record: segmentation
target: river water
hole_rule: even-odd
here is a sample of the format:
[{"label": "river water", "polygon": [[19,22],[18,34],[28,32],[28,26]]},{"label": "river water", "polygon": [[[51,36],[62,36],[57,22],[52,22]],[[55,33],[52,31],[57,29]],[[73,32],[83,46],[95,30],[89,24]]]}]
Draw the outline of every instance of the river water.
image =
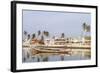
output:
[{"label": "river water", "polygon": [[[23,52],[22,57],[22,61],[23,63],[27,63],[30,62],[28,63],[33,62],[31,63],[36,62],[47,62],[51,61],[49,62],[54,61],[64,61],[77,60],[86,60],[91,59],[89,52],[88,55],[85,55],[83,57],[82,52],[77,52],[77,54],[70,54],[72,55],[67,54],[55,53],[39,53],[32,55],[31,56],[28,52],[26,56],[24,52],[26,51],[21,51]],[[87,52],[85,53],[87,54]]]}]

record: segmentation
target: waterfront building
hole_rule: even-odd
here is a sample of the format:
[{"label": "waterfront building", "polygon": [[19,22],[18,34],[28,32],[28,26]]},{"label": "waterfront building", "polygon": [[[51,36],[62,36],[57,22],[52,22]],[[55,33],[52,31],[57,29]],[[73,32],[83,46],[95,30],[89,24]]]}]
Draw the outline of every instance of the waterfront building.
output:
[{"label": "waterfront building", "polygon": [[45,45],[54,45],[54,39],[45,39],[44,42]]},{"label": "waterfront building", "polygon": [[68,41],[64,38],[58,38],[54,40],[54,44],[57,45],[65,45],[67,42]]}]

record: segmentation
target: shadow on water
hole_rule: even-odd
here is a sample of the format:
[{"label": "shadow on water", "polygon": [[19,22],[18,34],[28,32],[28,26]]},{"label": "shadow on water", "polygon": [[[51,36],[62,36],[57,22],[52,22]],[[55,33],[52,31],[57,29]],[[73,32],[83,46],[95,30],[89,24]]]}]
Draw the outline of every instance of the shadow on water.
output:
[{"label": "shadow on water", "polygon": [[44,57],[46,58],[43,58],[43,62],[48,61],[48,57]]},{"label": "shadow on water", "polygon": [[38,56],[37,58],[37,62],[40,62],[40,58]]},{"label": "shadow on water", "polygon": [[65,54],[53,53],[39,53],[37,54],[32,57],[33,61],[40,62],[55,61],[64,61],[66,59],[64,59],[66,55]]}]

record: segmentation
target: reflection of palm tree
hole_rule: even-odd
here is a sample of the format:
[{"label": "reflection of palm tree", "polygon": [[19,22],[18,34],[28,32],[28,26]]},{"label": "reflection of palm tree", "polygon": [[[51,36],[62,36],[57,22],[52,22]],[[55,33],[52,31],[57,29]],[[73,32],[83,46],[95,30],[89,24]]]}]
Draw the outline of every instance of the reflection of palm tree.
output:
[{"label": "reflection of palm tree", "polygon": [[37,61],[40,62],[40,58],[38,57],[37,56]]},{"label": "reflection of palm tree", "polygon": [[43,61],[48,61],[48,57],[47,56],[43,58]]},{"label": "reflection of palm tree", "polygon": [[64,56],[61,56],[61,61],[64,61]]},{"label": "reflection of palm tree", "polygon": [[44,54],[40,53],[39,55],[41,59],[43,62],[48,61],[48,56],[47,56],[43,53]]}]

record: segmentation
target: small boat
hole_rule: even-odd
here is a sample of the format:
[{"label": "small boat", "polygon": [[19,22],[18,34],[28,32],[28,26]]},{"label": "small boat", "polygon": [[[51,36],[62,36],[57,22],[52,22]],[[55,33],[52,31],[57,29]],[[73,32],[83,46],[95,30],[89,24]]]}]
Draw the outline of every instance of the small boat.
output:
[{"label": "small boat", "polygon": [[36,51],[34,52],[41,53],[62,53],[69,54],[71,52],[69,50],[65,50],[55,49],[47,49],[38,48],[34,49]]}]

